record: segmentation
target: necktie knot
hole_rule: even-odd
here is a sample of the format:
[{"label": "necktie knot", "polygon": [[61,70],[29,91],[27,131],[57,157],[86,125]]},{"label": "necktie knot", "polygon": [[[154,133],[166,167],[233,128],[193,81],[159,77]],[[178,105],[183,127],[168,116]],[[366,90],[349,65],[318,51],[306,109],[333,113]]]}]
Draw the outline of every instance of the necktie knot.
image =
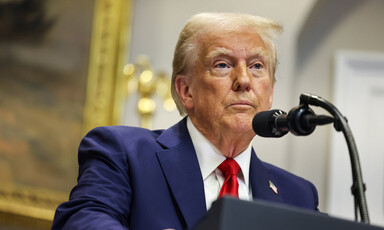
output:
[{"label": "necktie knot", "polygon": [[230,158],[228,158],[218,166],[219,170],[223,172],[223,173],[227,178],[230,175],[236,175],[240,172],[241,168],[240,167],[236,161]]}]

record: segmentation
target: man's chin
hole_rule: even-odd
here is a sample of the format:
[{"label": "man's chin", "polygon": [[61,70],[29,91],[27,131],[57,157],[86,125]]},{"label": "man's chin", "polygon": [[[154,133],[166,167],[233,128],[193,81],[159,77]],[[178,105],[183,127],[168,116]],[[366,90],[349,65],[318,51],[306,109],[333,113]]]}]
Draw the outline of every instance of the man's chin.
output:
[{"label": "man's chin", "polygon": [[234,116],[229,119],[228,119],[227,123],[230,128],[231,132],[245,133],[249,133],[249,132],[253,133],[252,128],[252,119],[254,118],[248,115],[237,115],[235,116]]}]

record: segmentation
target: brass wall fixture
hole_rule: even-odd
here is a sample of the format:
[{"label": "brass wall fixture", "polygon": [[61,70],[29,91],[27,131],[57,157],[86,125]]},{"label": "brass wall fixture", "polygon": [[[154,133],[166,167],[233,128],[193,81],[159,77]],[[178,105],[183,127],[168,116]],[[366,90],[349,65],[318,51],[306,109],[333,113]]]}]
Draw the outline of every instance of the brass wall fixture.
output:
[{"label": "brass wall fixture", "polygon": [[127,98],[136,92],[138,94],[137,109],[141,122],[141,127],[150,129],[152,126],[152,119],[156,109],[156,103],[154,99],[157,96],[163,101],[163,108],[167,111],[173,111],[176,107],[171,96],[170,87],[170,81],[168,76],[163,72],[155,73],[152,69],[148,56],[140,55],[134,64],[129,64],[125,65],[123,72],[126,79],[126,86]]}]

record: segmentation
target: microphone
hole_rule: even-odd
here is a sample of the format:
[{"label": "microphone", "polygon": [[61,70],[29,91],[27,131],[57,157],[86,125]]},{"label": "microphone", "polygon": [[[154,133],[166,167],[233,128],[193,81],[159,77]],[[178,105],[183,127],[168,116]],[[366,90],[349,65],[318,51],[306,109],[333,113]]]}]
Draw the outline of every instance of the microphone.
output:
[{"label": "microphone", "polygon": [[323,115],[317,116],[313,111],[313,110],[306,106],[299,106],[290,110],[288,114],[283,111],[278,109],[260,112],[254,116],[252,122],[252,126],[255,133],[260,136],[265,137],[281,137],[285,135],[290,132],[297,136],[303,136],[311,134],[315,129],[316,125],[323,125],[331,123],[334,121],[333,117]]}]

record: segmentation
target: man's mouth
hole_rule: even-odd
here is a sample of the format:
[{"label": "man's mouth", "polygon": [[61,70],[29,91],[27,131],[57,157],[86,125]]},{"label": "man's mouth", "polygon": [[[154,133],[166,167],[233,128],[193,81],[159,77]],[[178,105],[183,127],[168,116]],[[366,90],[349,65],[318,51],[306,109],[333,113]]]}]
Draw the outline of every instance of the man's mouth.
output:
[{"label": "man's mouth", "polygon": [[235,102],[230,104],[230,106],[241,107],[254,107],[252,103],[248,101],[237,101]]}]

